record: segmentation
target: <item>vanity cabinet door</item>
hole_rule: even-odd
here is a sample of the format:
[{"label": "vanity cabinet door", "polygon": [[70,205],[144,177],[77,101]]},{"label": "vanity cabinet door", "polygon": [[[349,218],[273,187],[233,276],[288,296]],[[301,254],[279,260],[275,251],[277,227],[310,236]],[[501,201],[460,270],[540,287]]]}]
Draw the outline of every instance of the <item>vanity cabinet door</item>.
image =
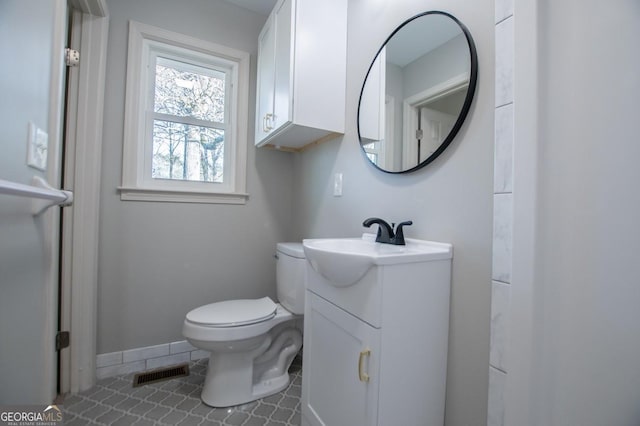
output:
[{"label": "vanity cabinet door", "polygon": [[308,290],[306,300],[304,338],[304,358],[302,400],[302,424],[315,426],[328,425],[348,425],[361,426],[377,424],[380,348],[380,330],[373,327],[318,296]]}]

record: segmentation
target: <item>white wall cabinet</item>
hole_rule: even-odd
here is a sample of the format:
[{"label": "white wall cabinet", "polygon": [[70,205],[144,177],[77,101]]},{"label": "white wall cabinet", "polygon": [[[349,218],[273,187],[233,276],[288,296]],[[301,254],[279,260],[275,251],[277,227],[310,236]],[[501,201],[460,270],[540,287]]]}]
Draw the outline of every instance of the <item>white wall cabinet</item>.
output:
[{"label": "white wall cabinet", "polygon": [[347,15],[347,2],[343,0],[279,0],[260,33],[258,50],[255,143],[258,146],[270,145],[295,150],[330,135],[344,133],[345,120],[346,69]]},{"label": "white wall cabinet", "polygon": [[302,395],[302,426],[340,425],[359,426],[389,425],[442,426],[444,421],[451,259],[426,262],[372,267],[360,281],[350,287],[334,287],[308,264],[307,271],[307,289],[304,325],[304,357]]}]

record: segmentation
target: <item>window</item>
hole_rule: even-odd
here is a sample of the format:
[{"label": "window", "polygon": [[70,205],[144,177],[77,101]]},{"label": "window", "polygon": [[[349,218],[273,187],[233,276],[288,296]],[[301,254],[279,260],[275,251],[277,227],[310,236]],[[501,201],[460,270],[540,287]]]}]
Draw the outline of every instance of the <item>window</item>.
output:
[{"label": "window", "polygon": [[128,200],[216,203],[244,203],[246,199],[246,169],[249,55],[250,54],[135,22],[130,22],[129,47],[125,112],[125,126],[121,199]]},{"label": "window", "polygon": [[380,141],[376,141],[361,145],[370,161],[378,166],[378,159],[380,152],[380,147],[383,143]]},{"label": "window", "polygon": [[155,179],[165,179],[224,183],[225,129],[228,125],[228,78],[226,69],[213,69],[185,63],[162,57],[155,56],[155,67],[151,68],[155,78],[155,82],[152,117],[153,121],[151,138],[152,146],[151,177]]}]

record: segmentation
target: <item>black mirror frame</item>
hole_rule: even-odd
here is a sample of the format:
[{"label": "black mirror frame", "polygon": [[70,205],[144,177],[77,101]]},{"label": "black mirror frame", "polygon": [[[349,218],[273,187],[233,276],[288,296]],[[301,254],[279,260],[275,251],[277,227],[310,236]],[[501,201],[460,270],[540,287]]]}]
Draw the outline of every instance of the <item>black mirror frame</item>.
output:
[{"label": "black mirror frame", "polygon": [[[396,174],[409,173],[420,169],[434,161],[450,144],[453,140],[462,126],[470,109],[476,89],[478,69],[478,61],[476,47],[472,37],[467,27],[454,16],[446,12],[440,11],[428,11],[416,15],[406,20],[395,29],[387,38],[377,52],[366,74],[362,87],[358,104],[357,119],[357,123],[358,137],[361,149],[370,164],[371,164],[377,169],[390,174]],[[383,169],[374,163],[367,157],[362,144],[362,139],[360,129],[360,112],[363,93],[369,75],[377,57],[393,36],[406,25],[418,18],[429,15],[443,15],[453,20],[460,27],[464,34],[469,48],[471,69],[470,71],[469,84],[462,108],[452,129],[445,139],[431,156],[415,166],[407,170],[393,171]]]}]

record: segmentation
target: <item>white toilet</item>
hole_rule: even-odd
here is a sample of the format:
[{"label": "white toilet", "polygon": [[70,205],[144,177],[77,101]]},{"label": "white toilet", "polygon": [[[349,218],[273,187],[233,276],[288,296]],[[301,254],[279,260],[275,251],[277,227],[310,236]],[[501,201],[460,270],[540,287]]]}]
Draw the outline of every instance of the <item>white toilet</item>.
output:
[{"label": "white toilet", "polygon": [[246,403],[279,392],[289,385],[288,368],[302,345],[302,316],[304,312],[305,278],[305,257],[301,243],[278,243],[276,254],[277,264],[276,268],[277,294],[280,303],[274,303],[270,298],[233,300],[218,302],[196,308],[187,314],[183,326],[182,334],[191,345],[211,352],[208,367],[201,398],[205,404],[215,407],[226,407]]}]

